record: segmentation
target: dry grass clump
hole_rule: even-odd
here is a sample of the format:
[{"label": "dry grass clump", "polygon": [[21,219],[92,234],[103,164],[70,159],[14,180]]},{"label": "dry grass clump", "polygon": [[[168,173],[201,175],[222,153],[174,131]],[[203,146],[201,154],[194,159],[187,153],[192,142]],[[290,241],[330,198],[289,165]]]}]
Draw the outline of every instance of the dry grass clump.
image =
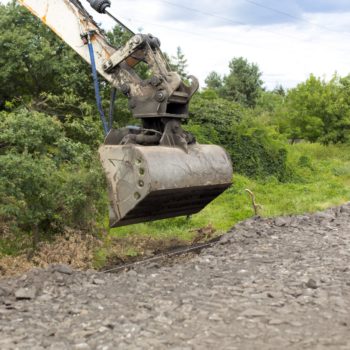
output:
[{"label": "dry grass clump", "polygon": [[93,268],[106,268],[135,261],[144,258],[152,257],[157,254],[170,251],[177,248],[206,241],[214,236],[215,230],[211,225],[199,229],[193,230],[194,236],[193,241],[180,239],[176,237],[164,237],[164,238],[132,234],[122,237],[107,236],[102,241],[90,234],[75,230],[67,229],[63,235],[56,236],[53,241],[48,241],[40,242],[35,250],[31,252],[30,256],[26,253],[15,256],[8,256],[0,257],[0,277],[19,275],[33,268],[45,268],[52,264],[65,264],[70,266],[75,269],[85,270]]},{"label": "dry grass clump", "polygon": [[66,264],[71,266],[76,269],[86,270],[93,267],[94,253],[97,248],[101,246],[102,243],[93,235],[67,229],[64,235],[57,236],[53,242],[41,242],[30,258],[29,259],[28,254],[24,254],[17,256],[6,256],[0,257],[0,277],[4,277],[18,275],[22,274],[33,268],[45,268],[52,264]]},{"label": "dry grass clump", "polygon": [[0,221],[0,239],[2,239],[6,238],[10,236],[10,231],[9,227],[5,223]]},{"label": "dry grass clump", "polygon": [[28,260],[26,255],[22,255],[20,256],[8,256],[0,257],[0,277],[7,277],[12,276],[19,275],[33,268],[35,266],[29,261]]},{"label": "dry grass clump", "polygon": [[38,267],[44,268],[51,264],[67,264],[74,268],[85,270],[93,267],[94,250],[101,245],[101,242],[95,237],[90,234],[86,234],[78,231],[66,230],[65,234],[57,237],[53,242],[44,242],[40,243],[32,259],[33,264]]}]

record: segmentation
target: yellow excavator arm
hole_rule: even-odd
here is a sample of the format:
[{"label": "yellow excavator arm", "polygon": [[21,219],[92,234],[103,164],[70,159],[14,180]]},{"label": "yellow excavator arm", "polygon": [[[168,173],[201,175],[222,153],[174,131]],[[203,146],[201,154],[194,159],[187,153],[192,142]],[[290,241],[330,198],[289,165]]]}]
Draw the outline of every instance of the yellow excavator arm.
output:
[{"label": "yellow excavator arm", "polygon": [[[97,72],[113,86],[119,89],[129,98],[132,112],[136,118],[168,117],[187,118],[188,114],[188,102],[198,87],[198,81],[192,76],[193,84],[189,87],[183,83],[178,73],[169,71],[168,65],[161,52],[159,40],[151,35],[138,34],[133,36],[123,47],[117,49],[110,45],[104,33],[83,6],[79,0],[19,0],[20,4],[24,6],[50,28],[66,43],[86,61],[91,64],[91,57],[89,47],[89,40],[93,45],[94,59]],[[150,79],[145,83],[139,76],[134,67],[142,61],[149,66]],[[98,10],[107,11],[103,5],[110,5],[110,0],[91,0],[92,5]]]}]

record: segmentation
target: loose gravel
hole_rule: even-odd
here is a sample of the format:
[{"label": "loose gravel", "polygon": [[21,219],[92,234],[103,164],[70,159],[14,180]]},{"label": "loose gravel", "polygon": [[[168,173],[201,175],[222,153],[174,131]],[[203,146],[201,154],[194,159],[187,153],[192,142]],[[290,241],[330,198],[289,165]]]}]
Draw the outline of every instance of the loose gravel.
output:
[{"label": "loose gravel", "polygon": [[45,270],[34,270],[19,278],[0,281],[0,349],[48,349],[52,350],[77,349],[96,349],[100,350],[119,349],[250,349],[322,349],[333,350],[350,349],[350,203],[341,207],[310,215],[269,219],[252,219],[239,224],[222,238],[216,245],[200,253],[172,261],[168,260],[150,263],[118,274],[105,274],[94,271],[81,272],[64,265],[55,265]]}]

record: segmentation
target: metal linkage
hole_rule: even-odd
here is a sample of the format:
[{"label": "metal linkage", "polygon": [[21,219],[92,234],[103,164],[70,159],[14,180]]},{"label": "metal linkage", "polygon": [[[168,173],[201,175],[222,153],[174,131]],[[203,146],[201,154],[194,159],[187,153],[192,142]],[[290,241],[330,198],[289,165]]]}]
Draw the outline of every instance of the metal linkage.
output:
[{"label": "metal linkage", "polygon": [[111,1],[109,0],[87,0],[90,4],[93,9],[99,13],[104,14],[107,8],[111,6]]},{"label": "metal linkage", "polygon": [[106,14],[110,17],[117,23],[128,31],[132,34],[135,34],[134,31],[133,31],[122,22],[113,15],[108,11],[107,10],[111,5],[111,1],[109,0],[87,0],[90,4],[92,8],[96,11],[101,14]]}]

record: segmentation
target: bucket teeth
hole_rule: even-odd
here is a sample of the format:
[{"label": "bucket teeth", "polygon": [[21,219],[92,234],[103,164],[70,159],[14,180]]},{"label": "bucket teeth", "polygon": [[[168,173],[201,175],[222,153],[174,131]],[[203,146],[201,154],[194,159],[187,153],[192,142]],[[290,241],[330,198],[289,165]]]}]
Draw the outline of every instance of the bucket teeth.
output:
[{"label": "bucket teeth", "polygon": [[226,153],[221,147],[212,145],[200,145],[196,144],[189,146],[187,153],[180,149],[160,146],[116,145],[102,145],[99,150],[101,161],[107,177],[110,206],[110,226],[114,227],[155,220],[197,213],[230,186],[232,181],[232,165]]}]

